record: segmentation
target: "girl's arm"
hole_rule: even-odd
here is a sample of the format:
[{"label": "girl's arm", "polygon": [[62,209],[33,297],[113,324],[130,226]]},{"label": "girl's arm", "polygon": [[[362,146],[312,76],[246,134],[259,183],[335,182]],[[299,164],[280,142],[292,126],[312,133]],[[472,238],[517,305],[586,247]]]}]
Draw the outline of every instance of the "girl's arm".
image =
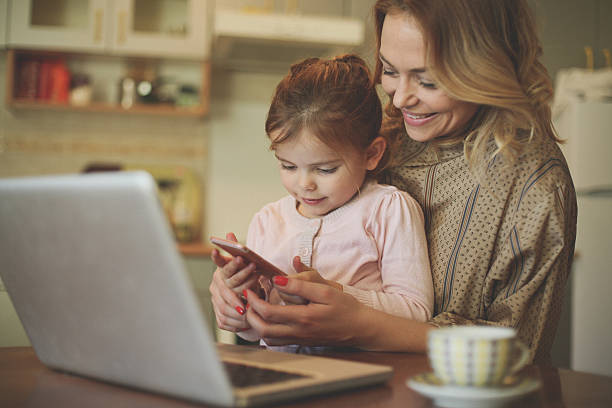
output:
[{"label": "girl's arm", "polygon": [[434,295],[424,225],[424,216],[419,204],[405,192],[396,191],[391,194],[384,195],[376,205],[366,226],[369,234],[375,242],[379,255],[379,268],[383,287],[378,290],[364,289],[345,285],[344,291],[370,307],[393,315],[425,322],[432,318]]}]

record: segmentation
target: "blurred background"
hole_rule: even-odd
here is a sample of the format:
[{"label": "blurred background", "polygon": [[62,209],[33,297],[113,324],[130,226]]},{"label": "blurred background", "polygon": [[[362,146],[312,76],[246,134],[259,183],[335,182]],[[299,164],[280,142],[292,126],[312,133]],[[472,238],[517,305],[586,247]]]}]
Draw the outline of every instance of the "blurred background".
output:
[{"label": "blurred background", "polygon": [[[277,166],[269,150],[263,124],[272,92],[292,62],[308,56],[327,56],[354,51],[373,64],[374,43],[370,0],[0,0],[0,76],[4,78],[0,90],[0,177],[133,169],[146,169],[157,179],[163,204],[207,316],[211,317],[207,288],[212,270],[206,237],[232,231],[244,240],[250,218],[261,206],[286,194],[277,177]],[[544,52],[544,61],[553,78],[572,67],[587,72],[607,72],[610,68],[609,50],[612,46],[612,0],[530,0],[537,15]],[[606,345],[612,343],[611,319],[606,316],[610,303],[602,309],[607,327],[592,344],[578,335],[584,331],[572,322],[572,285],[569,290],[555,353],[555,365],[612,374],[612,359]],[[0,283],[0,346],[29,344],[5,291]],[[561,137],[577,137],[571,129],[582,129],[583,118],[559,109],[559,120]],[[606,112],[612,93],[590,98],[572,93],[564,103],[595,103]],[[598,150],[610,155],[609,121],[605,124]],[[605,357],[571,359],[581,354],[573,348],[596,350],[595,356],[605,353]],[[601,303],[582,313],[602,312]],[[608,268],[607,259],[590,268]],[[589,275],[591,270],[574,274],[573,279]],[[577,158],[571,166],[580,166],[583,161]],[[589,281],[602,283],[599,275]],[[603,212],[604,219],[610,220],[610,212]],[[588,294],[590,285],[580,291]],[[612,117],[604,113],[597,118]]]}]

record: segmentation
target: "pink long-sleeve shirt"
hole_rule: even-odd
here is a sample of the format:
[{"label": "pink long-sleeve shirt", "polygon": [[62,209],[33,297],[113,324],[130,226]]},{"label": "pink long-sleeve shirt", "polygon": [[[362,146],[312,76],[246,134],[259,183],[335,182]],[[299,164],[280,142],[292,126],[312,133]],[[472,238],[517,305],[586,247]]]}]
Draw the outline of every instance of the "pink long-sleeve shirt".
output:
[{"label": "pink long-sleeve shirt", "polygon": [[295,198],[288,196],[265,206],[253,217],[248,231],[247,245],[289,274],[293,273],[292,258],[297,255],[301,258],[302,263],[315,269],[326,279],[335,281],[343,285],[343,290],[364,304],[393,315],[424,321],[431,319],[433,307],[433,288],[424,229],[424,216],[419,204],[408,194],[392,186],[368,182],[358,195],[346,204],[321,218],[306,218],[297,211]]}]

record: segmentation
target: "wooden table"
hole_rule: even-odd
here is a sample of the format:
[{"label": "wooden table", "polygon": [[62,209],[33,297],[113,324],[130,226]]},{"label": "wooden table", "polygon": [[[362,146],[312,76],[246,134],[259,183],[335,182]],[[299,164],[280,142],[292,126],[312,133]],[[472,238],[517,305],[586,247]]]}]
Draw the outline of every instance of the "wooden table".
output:
[{"label": "wooden table", "polygon": [[[42,407],[98,407],[111,408],[201,407],[201,405],[95,381],[50,370],[41,364],[31,348],[0,348],[0,407],[12,408],[25,407],[31,408]],[[331,357],[367,362],[373,362],[393,366],[396,372],[388,384],[358,390],[304,399],[292,404],[279,405],[279,407],[331,407],[335,408],[388,407],[407,408],[432,406],[431,401],[408,388],[405,384],[407,378],[419,373],[430,371],[426,356],[406,353],[336,352]],[[541,389],[517,402],[512,406],[528,407],[562,407],[566,408],[581,407],[612,407],[612,378],[550,367],[529,366],[525,374],[541,379],[543,385]]]}]

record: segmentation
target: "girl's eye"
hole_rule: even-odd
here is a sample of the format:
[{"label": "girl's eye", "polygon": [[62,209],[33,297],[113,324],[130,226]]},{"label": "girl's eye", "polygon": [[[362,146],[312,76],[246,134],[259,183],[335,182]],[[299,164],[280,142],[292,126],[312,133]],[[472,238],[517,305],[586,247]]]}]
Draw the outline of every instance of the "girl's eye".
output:
[{"label": "girl's eye", "polygon": [[297,166],[285,164],[281,163],[281,168],[284,170],[294,170],[296,167]]},{"label": "girl's eye", "polygon": [[324,174],[331,174],[335,172],[338,168],[339,167],[334,167],[332,168],[320,168],[316,169],[321,173]]}]

